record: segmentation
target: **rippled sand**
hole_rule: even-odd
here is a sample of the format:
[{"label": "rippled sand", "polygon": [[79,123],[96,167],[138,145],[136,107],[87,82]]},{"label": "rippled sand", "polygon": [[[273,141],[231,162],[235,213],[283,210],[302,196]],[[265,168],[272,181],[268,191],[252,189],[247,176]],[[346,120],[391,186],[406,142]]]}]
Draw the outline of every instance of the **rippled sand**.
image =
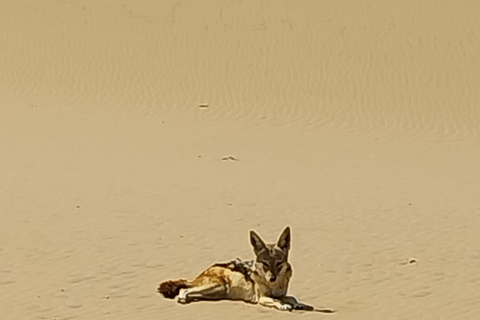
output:
[{"label": "rippled sand", "polygon": [[338,310],[334,315],[305,314],[306,318],[365,319],[476,319],[480,311],[480,243],[478,233],[480,226],[480,92],[480,4],[476,1],[370,1],[343,3],[336,1],[170,1],[94,0],[62,1],[0,1],[0,213],[0,307],[6,319],[195,319],[229,318],[274,319],[292,316],[242,303],[220,302],[180,306],[155,294],[156,283],[168,278],[191,277],[212,263],[253,256],[247,236],[251,227],[272,242],[285,225],[291,225],[293,233],[291,293],[308,303]]}]

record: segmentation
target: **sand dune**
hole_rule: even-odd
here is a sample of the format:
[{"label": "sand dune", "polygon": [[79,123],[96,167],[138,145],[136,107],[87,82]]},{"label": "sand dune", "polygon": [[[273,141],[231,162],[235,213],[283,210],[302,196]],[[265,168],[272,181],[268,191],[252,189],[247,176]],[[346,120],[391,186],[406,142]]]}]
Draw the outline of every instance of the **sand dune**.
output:
[{"label": "sand dune", "polygon": [[[376,1],[341,3],[334,1],[88,1],[0,1],[0,162],[2,170],[0,208],[0,306],[4,319],[14,319],[249,318],[273,319],[293,316],[242,303],[216,302],[180,306],[155,294],[156,283],[167,278],[192,277],[211,263],[252,256],[247,237],[251,227],[271,241],[286,224],[293,226],[292,263],[295,271],[290,291],[306,302],[338,310],[331,319],[475,319],[480,310],[479,245],[477,231],[480,226],[479,182],[480,56],[478,15],[480,7],[477,1],[396,2]],[[304,314],[308,318],[318,318],[319,314]]]}]

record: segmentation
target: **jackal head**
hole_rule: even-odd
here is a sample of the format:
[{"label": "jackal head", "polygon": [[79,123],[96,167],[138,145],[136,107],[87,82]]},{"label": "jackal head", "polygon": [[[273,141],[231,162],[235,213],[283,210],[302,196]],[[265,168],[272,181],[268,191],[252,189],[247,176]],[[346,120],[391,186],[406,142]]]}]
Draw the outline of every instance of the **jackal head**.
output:
[{"label": "jackal head", "polygon": [[275,282],[279,276],[287,271],[286,269],[290,267],[288,263],[288,253],[290,248],[291,236],[290,228],[288,225],[283,231],[275,244],[266,244],[256,232],[252,230],[250,232],[250,241],[253,247],[254,253],[256,257],[255,268],[259,275],[263,276],[269,282]]}]

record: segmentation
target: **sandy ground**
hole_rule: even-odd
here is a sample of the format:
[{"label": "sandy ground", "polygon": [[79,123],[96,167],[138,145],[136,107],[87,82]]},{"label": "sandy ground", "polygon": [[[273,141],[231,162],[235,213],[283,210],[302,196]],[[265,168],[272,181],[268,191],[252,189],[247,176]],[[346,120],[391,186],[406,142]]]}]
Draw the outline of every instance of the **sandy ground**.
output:
[{"label": "sandy ground", "polygon": [[1,0],[0,5],[0,308],[3,319],[241,319],[285,319],[299,316],[236,302],[195,303],[184,307],[160,297],[154,291],[159,280],[193,276],[212,263],[253,256],[247,238],[252,227],[272,242],[285,225],[291,225],[293,233],[291,293],[309,303],[338,310],[334,315],[302,314],[304,319],[476,319],[480,311],[480,139],[480,5],[478,1],[265,1]]}]

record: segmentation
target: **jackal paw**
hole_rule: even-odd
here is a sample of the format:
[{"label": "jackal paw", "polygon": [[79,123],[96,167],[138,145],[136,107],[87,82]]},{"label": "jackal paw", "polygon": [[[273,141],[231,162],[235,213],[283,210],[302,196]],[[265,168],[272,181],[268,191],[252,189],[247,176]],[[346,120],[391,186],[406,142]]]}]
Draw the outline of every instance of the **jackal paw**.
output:
[{"label": "jackal paw", "polygon": [[177,297],[177,303],[184,304],[186,304],[190,302],[187,297],[187,291],[185,290],[180,290],[180,291]]},{"label": "jackal paw", "polygon": [[279,303],[277,306],[278,309],[284,311],[289,311],[293,310],[293,306],[289,304],[283,303]]},{"label": "jackal paw", "polygon": [[177,303],[182,304],[187,304],[187,302],[186,298],[182,297],[177,297]]}]

